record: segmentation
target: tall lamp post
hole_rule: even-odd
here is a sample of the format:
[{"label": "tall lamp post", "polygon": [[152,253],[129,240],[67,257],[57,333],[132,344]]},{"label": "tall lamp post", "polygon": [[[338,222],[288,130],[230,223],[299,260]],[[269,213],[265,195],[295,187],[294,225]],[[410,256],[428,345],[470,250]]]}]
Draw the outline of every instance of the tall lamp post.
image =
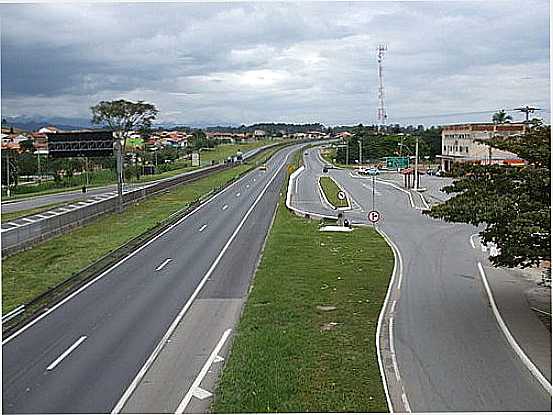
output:
[{"label": "tall lamp post", "polygon": [[362,159],[362,143],[361,138],[358,143],[359,145],[359,169],[361,169]]}]

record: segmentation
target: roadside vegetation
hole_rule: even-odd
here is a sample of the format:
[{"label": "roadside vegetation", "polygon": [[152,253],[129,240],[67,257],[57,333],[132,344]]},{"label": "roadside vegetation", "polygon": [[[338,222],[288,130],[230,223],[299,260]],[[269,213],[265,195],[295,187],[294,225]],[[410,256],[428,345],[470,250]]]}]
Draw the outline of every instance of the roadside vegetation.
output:
[{"label": "roadside vegetation", "polygon": [[[50,160],[42,157],[43,173],[54,177],[49,180],[44,180],[40,183],[22,184],[12,187],[10,200],[16,200],[29,197],[52,194],[74,190],[80,190],[87,182],[87,175],[83,172],[85,168],[84,159],[66,159]],[[141,150],[136,150],[137,156],[147,160],[152,165],[157,164],[154,175],[143,175],[143,167],[141,163],[125,167],[125,179],[127,183],[143,183],[169,177],[199,168],[191,166],[191,160],[182,157],[182,152],[174,148],[164,148],[154,152],[145,152]],[[200,152],[201,167],[216,163],[223,162],[230,156],[236,155],[237,151],[245,152],[275,142],[270,140],[262,140],[251,143],[229,144],[222,144],[212,147],[203,148]],[[96,164],[95,170],[89,167],[88,179],[89,188],[104,186],[116,183],[115,162],[114,157],[109,158],[89,159],[89,166]],[[36,175],[37,161],[35,156],[29,152],[17,156],[12,155],[16,160],[17,171],[29,175]],[[5,190],[2,190],[3,197],[6,198]],[[11,180],[15,180],[15,175]],[[282,140],[278,142],[286,142]]]},{"label": "roadside vegetation", "polygon": [[8,312],[19,305],[25,303],[89,265],[99,258],[122,245],[133,238],[154,227],[170,215],[190,205],[196,200],[223,185],[238,175],[247,171],[254,165],[277,151],[275,150],[259,155],[245,164],[214,174],[197,181],[178,186],[160,195],[142,201],[127,209],[121,214],[107,214],[90,224],[36,246],[29,250],[21,252],[3,259],[2,264],[2,314]]},{"label": "roadside vegetation", "polygon": [[333,206],[337,208],[348,207],[349,205],[347,198],[343,199],[338,199],[338,193],[342,191],[340,188],[332,178],[328,176],[321,176],[319,179],[320,184],[326,198]]},{"label": "roadside vegetation", "polygon": [[227,361],[215,396],[212,411],[218,413],[305,412],[388,412],[387,405],[379,370],[375,344],[377,320],[386,292],[393,266],[393,254],[381,236],[371,228],[356,229],[351,233],[319,233],[319,223],[298,217],[288,211],[281,200],[249,297],[235,335],[230,355]]}]

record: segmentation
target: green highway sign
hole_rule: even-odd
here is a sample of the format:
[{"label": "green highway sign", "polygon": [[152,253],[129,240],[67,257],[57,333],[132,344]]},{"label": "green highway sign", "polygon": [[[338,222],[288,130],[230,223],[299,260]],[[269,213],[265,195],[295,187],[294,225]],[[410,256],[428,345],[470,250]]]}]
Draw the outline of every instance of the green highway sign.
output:
[{"label": "green highway sign", "polygon": [[409,165],[409,157],[386,157],[386,167],[389,169],[407,168]]}]

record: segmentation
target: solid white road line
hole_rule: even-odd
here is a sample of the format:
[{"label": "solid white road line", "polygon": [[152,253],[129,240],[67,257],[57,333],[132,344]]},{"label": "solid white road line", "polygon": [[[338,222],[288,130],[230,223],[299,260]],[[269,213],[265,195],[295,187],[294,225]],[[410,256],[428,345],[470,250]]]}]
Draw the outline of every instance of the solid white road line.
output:
[{"label": "solid white road line", "polygon": [[383,184],[386,184],[395,188],[399,190],[408,195],[411,206],[411,207],[416,208],[416,207],[413,200],[412,195],[410,192],[404,189],[393,183],[378,179],[375,179],[375,181]]},{"label": "solid white road line", "polygon": [[227,329],[224,333],[204,365],[188,391],[176,409],[175,414],[182,414],[185,410],[193,396],[197,396],[200,400],[205,398],[199,397],[202,395],[199,386],[201,382],[207,373],[213,362],[229,336],[231,332],[231,329]]},{"label": "solid white road line", "polygon": [[207,226],[207,224],[202,225],[199,229],[199,232],[203,232]]},{"label": "solid white road line", "polygon": [[168,263],[172,261],[172,259],[171,258],[167,258],[166,260],[155,269],[155,271],[159,271],[163,269]]},{"label": "solid white road line", "polygon": [[220,192],[212,196],[188,214],[156,236],[144,244],[99,275],[65,298],[54,306],[43,313],[7,338],[2,341],[2,345],[4,345],[44,318],[70,300],[79,294],[97,281],[144,249],[152,243],[179,225],[189,217],[229,190],[238,183],[247,177],[247,174],[233,183],[227,188]]},{"label": "solid white road line", "polygon": [[[379,315],[376,334],[376,345],[379,367],[387,401],[390,412],[394,412],[390,397],[380,349],[380,342],[382,326],[384,320],[384,316],[397,275],[397,291],[399,296],[403,275],[403,261],[400,250],[397,246],[385,232],[378,227],[375,228],[379,232],[393,251],[394,257],[394,265],[390,281],[384,302]],[[396,358],[393,334],[393,313],[395,310],[397,300],[394,300],[390,311],[389,328],[389,342],[393,361],[394,371],[398,378],[398,382],[402,391],[402,400],[405,411],[412,412],[402,383]]]},{"label": "solid white road line", "polygon": [[481,262],[478,262],[477,266],[491,306],[493,313],[500,328],[510,345],[526,367],[542,386],[551,396],[552,393],[552,385],[528,357],[512,335],[500,314],[490,288]]},{"label": "solid white road line", "polygon": [[469,239],[471,247],[474,249],[476,249],[475,243],[474,242],[473,237],[478,236],[480,235],[477,233],[474,234],[472,234]]},{"label": "solid white road line", "polygon": [[164,345],[170,337],[215,269],[220,261],[254,209],[266,192],[269,187],[277,176],[279,172],[284,166],[291,152],[289,152],[284,158],[283,162],[263,188],[238,225],[200,282],[184,306],[171,324],[169,328],[154,350],[113,409],[111,413],[119,413],[142,379],[147,371],[161,351]]},{"label": "solid white road line", "polygon": [[225,204],[222,208],[223,211],[227,209],[228,207],[229,206]]},{"label": "solid white road line", "polygon": [[84,341],[86,340],[87,336],[82,336],[71,346],[61,355],[47,367],[48,371],[52,370],[66,357],[74,350]]}]

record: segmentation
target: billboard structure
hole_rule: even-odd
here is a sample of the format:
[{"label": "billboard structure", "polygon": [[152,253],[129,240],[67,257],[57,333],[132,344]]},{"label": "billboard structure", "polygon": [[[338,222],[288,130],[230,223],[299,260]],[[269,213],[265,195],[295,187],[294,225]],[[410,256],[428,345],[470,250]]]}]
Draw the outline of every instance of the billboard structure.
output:
[{"label": "billboard structure", "polygon": [[81,130],[75,131],[47,133],[48,141],[48,152],[50,157],[56,158],[79,157],[109,157],[114,155],[114,140],[113,131],[109,130]]}]

